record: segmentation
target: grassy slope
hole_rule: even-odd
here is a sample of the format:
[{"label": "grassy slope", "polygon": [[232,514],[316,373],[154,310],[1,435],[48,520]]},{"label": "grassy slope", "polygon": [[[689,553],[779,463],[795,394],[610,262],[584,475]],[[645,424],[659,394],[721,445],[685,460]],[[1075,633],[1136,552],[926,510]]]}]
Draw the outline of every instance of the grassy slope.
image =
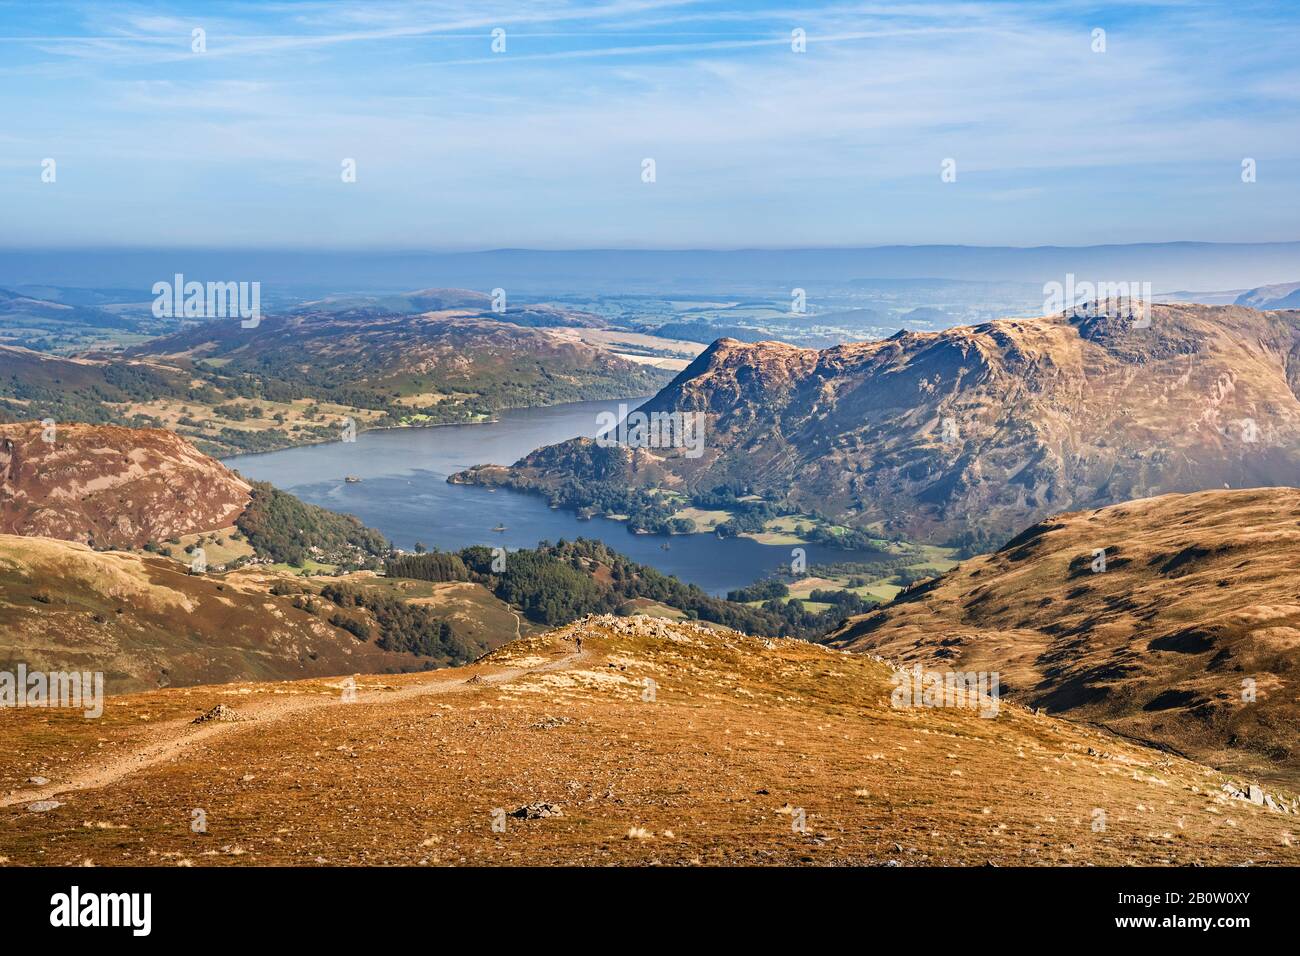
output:
[{"label": "grassy slope", "polygon": [[[42,538],[0,535],[0,669],[13,670],[20,661],[30,669],[103,671],[109,692],[252,679],[278,679],[371,672],[414,671],[448,663],[441,659],[384,651],[329,623],[335,609],[326,602],[316,615],[294,606],[293,594],[271,594],[272,587],[290,581],[312,593],[335,577],[304,581],[264,566],[222,574],[190,575],[183,564],[166,558],[123,552],[97,552],[78,544]],[[480,585],[466,584],[445,592],[413,593],[439,620],[448,620],[456,634],[481,651],[496,646],[517,634],[514,614]],[[377,580],[362,573],[343,579],[368,584]]]},{"label": "grassy slope", "polygon": [[[1008,706],[992,721],[962,709],[892,709],[887,666],[798,641],[762,641],[680,625],[605,618],[507,645],[471,669],[359,681],[360,702],[340,703],[340,688],[316,682],[197,688],[113,699],[100,722],[32,710],[0,713],[0,733],[18,745],[0,752],[0,786],[19,789],[0,810],[0,855],[11,863],[200,865],[315,864],[881,864],[1299,863],[1288,836],[1294,818],[1222,796],[1220,774],[1076,725]],[[181,740],[178,750],[94,789],[55,793],[72,781],[166,740]],[[222,701],[257,721],[216,725],[186,746],[191,719]],[[492,813],[540,801],[559,804],[563,816],[534,820],[508,819],[505,832],[492,831]],[[65,804],[46,814],[22,809],[37,792]],[[205,808],[209,832],[195,835],[189,827],[192,807]],[[53,780],[45,791],[21,784],[34,773]],[[791,828],[795,808],[806,811],[806,833]],[[646,677],[657,683],[654,701],[642,699]],[[1092,826],[1098,808],[1106,811],[1105,830]],[[580,630],[585,657],[571,657]]]},{"label": "grassy slope", "polygon": [[[1300,604],[1294,586],[1300,578],[1300,490],[1262,489],[1162,496],[1048,519],[995,553],[970,560],[931,586],[923,585],[887,607],[857,619],[832,639],[837,645],[876,652],[899,661],[922,660],[947,668],[1000,671],[1004,688],[1024,700],[1079,719],[1103,721],[1118,731],[1167,744],[1217,765],[1300,780],[1300,716],[1294,676],[1300,657]],[[1107,564],[1103,573],[1092,572],[1093,552],[1105,548]],[[1256,701],[1243,699],[1246,680],[1255,682]]]}]

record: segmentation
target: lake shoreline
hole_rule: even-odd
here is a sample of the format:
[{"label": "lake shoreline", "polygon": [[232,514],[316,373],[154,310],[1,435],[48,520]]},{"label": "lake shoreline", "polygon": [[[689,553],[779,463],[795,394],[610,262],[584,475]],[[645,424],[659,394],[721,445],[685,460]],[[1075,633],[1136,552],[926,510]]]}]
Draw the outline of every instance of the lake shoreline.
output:
[{"label": "lake shoreline", "polygon": [[[326,442],[222,459],[249,480],[267,481],[309,503],[353,515],[406,551],[417,543],[448,552],[476,545],[532,550],[541,542],[582,537],[601,541],[622,555],[718,596],[790,569],[792,547],[763,544],[746,538],[721,538],[709,531],[670,536],[651,533],[634,533],[625,522],[599,515],[581,518],[575,510],[552,509],[544,496],[507,488],[499,489],[449,482],[448,477],[482,462],[508,465],[539,447],[578,437],[593,437],[602,426],[601,414],[638,401],[636,397],[506,411],[493,423],[446,423],[448,427],[413,427],[370,429],[359,433],[356,442]],[[804,548],[808,564],[849,560],[849,553],[808,544]],[[348,474],[363,479],[358,484],[344,481]]]},{"label": "lake shoreline", "polygon": [[[400,431],[500,424],[502,414],[541,409],[558,409],[595,403],[613,402],[628,405],[633,409],[653,397],[648,395],[609,399],[594,399],[545,405],[514,406],[497,409],[489,419],[446,422],[417,423],[364,427],[357,427],[357,435],[368,433]],[[249,451],[220,456],[218,460],[224,463],[249,456],[273,454],[293,449],[340,443],[341,439],[294,442],[272,449],[261,451]],[[630,406],[634,401],[637,406]]]}]

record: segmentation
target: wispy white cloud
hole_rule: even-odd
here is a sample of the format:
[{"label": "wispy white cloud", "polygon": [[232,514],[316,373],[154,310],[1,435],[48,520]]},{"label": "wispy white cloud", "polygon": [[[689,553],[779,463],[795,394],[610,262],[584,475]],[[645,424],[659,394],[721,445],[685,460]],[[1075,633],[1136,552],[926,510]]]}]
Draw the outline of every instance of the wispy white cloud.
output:
[{"label": "wispy white cloud", "polygon": [[[197,20],[176,7],[137,5],[107,16],[86,8],[81,37],[59,42],[6,42],[0,108],[26,118],[5,131],[10,155],[64,155],[67,184],[86,183],[84,215],[45,223],[54,229],[174,230],[238,239],[253,234],[287,242],[299,237],[428,245],[626,242],[637,244],[711,242],[1072,241],[1084,222],[1145,238],[1284,238],[1299,208],[1296,74],[1289,36],[1271,19],[1250,20],[1212,3],[1186,8],[1100,6],[1089,3],[892,3],[744,6],[713,2],[489,3],[330,3],[220,6]],[[177,217],[109,224],[95,211],[131,198],[177,210]],[[0,183],[0,201],[35,215],[50,195]],[[1240,157],[1266,162],[1257,193],[1232,192]],[[345,189],[337,174],[342,157],[359,160],[359,183]],[[642,158],[655,157],[660,177],[652,187],[639,181]],[[208,53],[190,53],[189,30],[208,29]],[[507,28],[508,52],[490,53],[489,29]],[[1091,51],[1091,29],[1107,29],[1107,53]],[[939,182],[943,159],[956,159],[958,182]],[[789,47],[794,25],[807,30],[807,53]],[[49,24],[8,24],[1,33],[15,36]],[[1198,210],[1179,208],[1188,196],[1198,196]]]}]

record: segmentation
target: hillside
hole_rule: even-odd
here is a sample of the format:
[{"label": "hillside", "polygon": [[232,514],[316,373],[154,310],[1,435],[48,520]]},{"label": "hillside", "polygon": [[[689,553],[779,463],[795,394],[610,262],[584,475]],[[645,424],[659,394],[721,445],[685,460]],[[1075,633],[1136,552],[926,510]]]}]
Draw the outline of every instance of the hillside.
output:
[{"label": "hillside", "polygon": [[723,486],[754,493],[791,511],[827,515],[837,523],[885,537],[964,547],[973,552],[997,546],[1026,525],[1048,514],[1168,492],[1286,484],[1300,471],[1300,312],[1260,312],[1235,306],[1155,305],[1147,329],[1126,316],[1066,315],[1004,320],[937,332],[901,332],[887,339],[815,351],[776,342],[718,341],[640,410],[705,414],[704,453],[692,459],[683,449],[603,448],[585,439],[537,450],[508,469],[486,465],[455,476],[455,480],[541,491],[572,502],[568,488],[584,488],[595,503],[609,490],[627,488],[693,494]]},{"label": "hillside", "polygon": [[118,552],[96,552],[82,545],[41,538],[0,535],[0,670],[13,671],[20,662],[30,670],[87,670],[104,672],[106,688],[113,692],[254,678],[272,679],[343,674],[360,669],[383,671],[421,668],[433,664],[408,654],[390,655],[309,613],[293,608],[292,597],[271,595],[267,584],[254,575],[212,577],[188,574],[183,566],[165,559]]},{"label": "hillside", "polygon": [[800,602],[752,607],[739,600],[717,598],[646,565],[633,562],[599,541],[582,538],[511,551],[501,567],[491,549],[477,545],[454,553],[402,555],[385,563],[385,574],[391,578],[436,581],[474,581],[536,623],[552,626],[566,624],[588,614],[657,608],[660,613],[676,618],[686,617],[758,635],[817,639],[839,626],[849,614],[870,606],[855,595],[845,594],[819,614],[805,609]]},{"label": "hillside", "polygon": [[[594,319],[544,306],[515,306],[503,316],[468,308],[421,314],[397,314],[379,309],[317,310],[263,319],[256,328],[244,329],[239,322],[213,320],[126,349],[60,357],[0,344],[0,421],[42,419],[166,428],[186,436],[212,455],[264,451],[296,444],[339,440],[349,421],[354,429],[486,420],[502,409],[649,394],[670,380],[672,372],[617,355],[618,344],[592,345],[577,338]],[[413,295],[417,303],[443,303],[439,289]]]},{"label": "hillside", "polygon": [[641,385],[655,380],[635,366],[596,349],[482,315],[451,312],[412,315],[359,311],[266,317],[256,329],[245,329],[233,322],[213,322],[128,350],[128,356],[215,363],[228,375],[249,374],[273,378],[282,385],[381,393],[410,399],[433,386],[448,394],[469,393],[491,398],[498,408],[529,394],[525,387],[535,386],[550,403],[582,397],[611,397],[580,394],[575,389],[600,377],[609,384],[619,375],[644,375]]},{"label": "hillside", "polygon": [[[344,703],[342,682],[259,683],[166,690],[110,699],[96,722],[60,710],[0,710],[0,734],[16,745],[0,750],[0,855],[12,865],[341,865],[810,864],[828,865],[1297,864],[1293,815],[1227,796],[1249,783],[1087,728],[1004,704],[993,720],[970,708],[891,708],[890,668],[874,660],[792,640],[764,641],[684,623],[598,617],[504,646],[468,669],[358,680],[356,701]],[[192,723],[222,703],[239,719]]]},{"label": "hillside", "polygon": [[46,538],[0,535],[0,671],[12,672],[22,662],[31,671],[91,670],[103,672],[109,693],[242,680],[268,680],[421,670],[469,661],[520,633],[519,618],[510,608],[478,584],[442,586],[385,581],[365,572],[341,577],[302,578],[271,568],[254,567],[225,573],[191,574],[186,564],[144,554],[93,550],[83,545]]},{"label": "hillside", "polygon": [[[265,317],[256,329],[244,329],[236,322],[211,322],[125,351],[128,358],[145,359],[188,370],[216,387],[256,402],[284,403],[306,398],[370,412],[359,424],[424,424],[485,419],[501,409],[649,394],[667,381],[671,373],[640,364],[542,328],[529,328],[470,312],[454,311],[413,315],[354,310]],[[260,422],[262,432],[277,427],[275,422]]]},{"label": "hillside", "polygon": [[945,669],[1000,671],[1002,688],[1012,699],[1078,720],[1102,723],[1119,733],[1154,742],[1218,766],[1291,781],[1300,780],[1300,707],[1295,680],[1300,664],[1300,489],[1273,488],[1160,496],[1097,510],[1055,516],[1023,532],[995,553],[968,560],[941,578],[916,586],[879,610],[854,619],[828,640],[836,646]]},{"label": "hillside", "polygon": [[244,511],[250,499],[250,486],[219,463],[203,455],[183,439],[167,431],[60,423],[47,430],[40,422],[0,425],[0,533],[57,537],[107,547],[139,548],[150,542],[227,527]]}]

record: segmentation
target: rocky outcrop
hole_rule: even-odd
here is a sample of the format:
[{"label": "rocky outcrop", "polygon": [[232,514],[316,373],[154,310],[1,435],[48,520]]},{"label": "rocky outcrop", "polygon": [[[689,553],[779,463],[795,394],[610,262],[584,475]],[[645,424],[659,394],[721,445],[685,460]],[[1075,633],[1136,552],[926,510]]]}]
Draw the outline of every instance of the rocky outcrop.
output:
[{"label": "rocky outcrop", "polygon": [[250,486],[220,463],[200,453],[186,439],[161,430],[75,424],[30,422],[0,426],[0,533],[43,536],[114,548],[132,548],[186,534],[211,531],[230,526],[249,504]]}]

